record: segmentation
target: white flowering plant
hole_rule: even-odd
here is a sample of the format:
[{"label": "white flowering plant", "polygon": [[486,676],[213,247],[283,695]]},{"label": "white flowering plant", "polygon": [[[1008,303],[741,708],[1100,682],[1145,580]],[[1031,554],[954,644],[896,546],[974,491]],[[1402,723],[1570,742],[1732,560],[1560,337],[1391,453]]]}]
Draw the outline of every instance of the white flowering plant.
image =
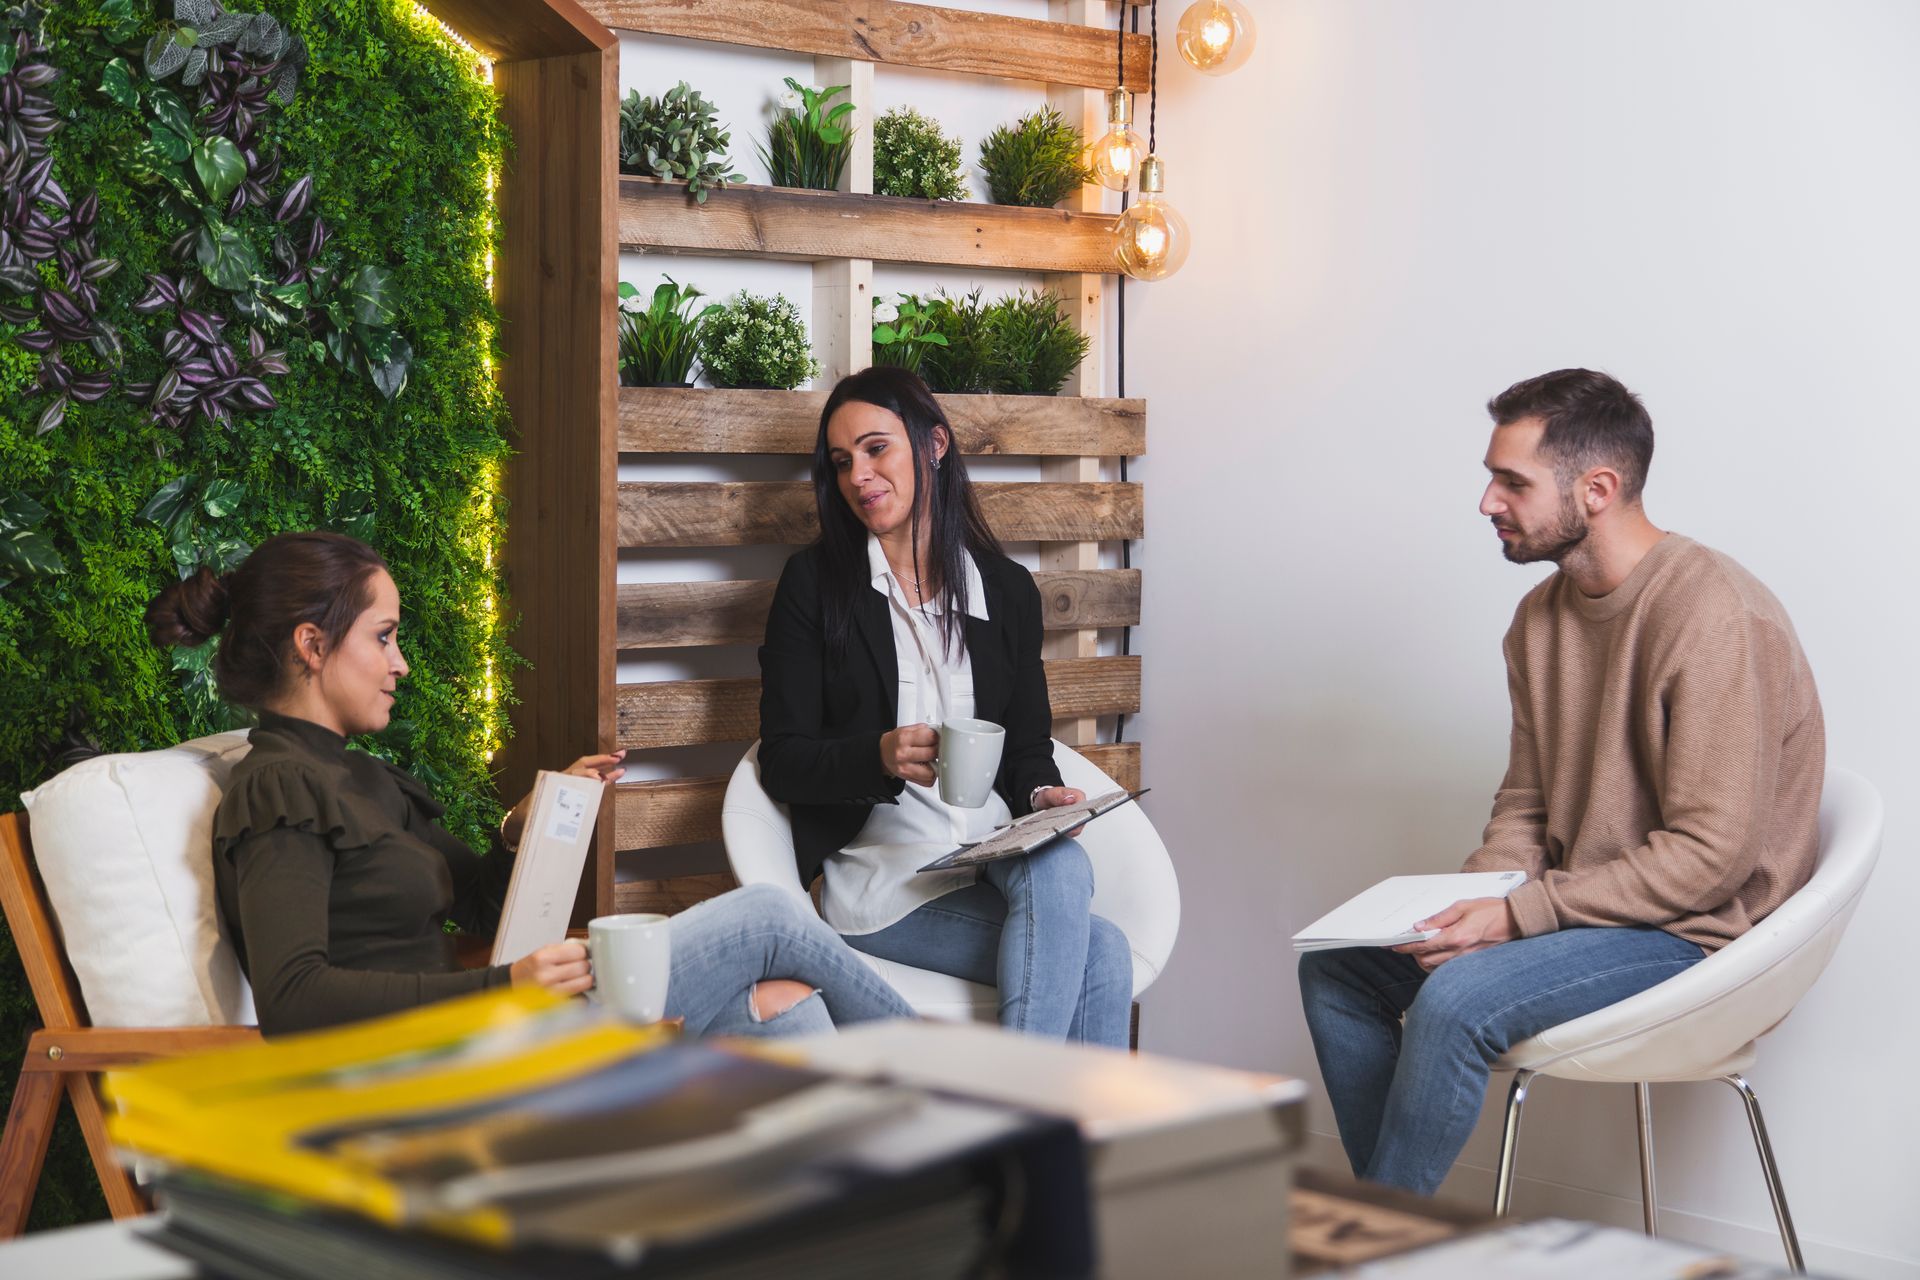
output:
[{"label": "white flowering plant", "polygon": [[741,291],[716,307],[701,329],[700,358],[708,380],[718,387],[792,390],[818,373],[819,366],[811,355],[805,325],[796,305],[781,295],[762,296]]},{"label": "white flowering plant", "polygon": [[774,186],[827,190],[836,190],[852,149],[854,104],[849,100],[828,106],[830,100],[848,91],[849,86],[807,87],[790,77],[783,80],[788,90],[779,96],[768,134],[768,145],[758,147]]},{"label": "white flowering plant", "polygon": [[918,372],[929,347],[947,345],[949,339],[939,330],[936,315],[919,296],[902,293],[897,302],[876,298],[873,309],[874,326],[872,336],[874,363],[901,367]]},{"label": "white flowering plant", "polygon": [[874,126],[874,180],[876,193],[891,196],[943,200],[965,200],[969,192],[963,174],[963,142],[957,137],[948,137],[938,123],[910,107],[893,109],[881,116]]},{"label": "white flowering plant", "polygon": [[692,286],[681,286],[667,276],[646,302],[637,287],[623,280],[618,287],[620,314],[618,318],[618,371],[622,386],[688,385],[701,330],[720,305],[714,302],[697,311],[690,309],[703,292]]}]

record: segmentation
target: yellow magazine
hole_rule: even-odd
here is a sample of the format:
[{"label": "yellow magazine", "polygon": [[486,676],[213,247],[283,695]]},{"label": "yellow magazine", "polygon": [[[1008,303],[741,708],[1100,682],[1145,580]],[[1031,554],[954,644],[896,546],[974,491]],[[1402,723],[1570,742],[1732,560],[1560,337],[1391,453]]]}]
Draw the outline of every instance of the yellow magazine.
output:
[{"label": "yellow magazine", "polygon": [[113,1141],[144,1156],[359,1213],[393,1226],[414,1221],[485,1243],[503,1244],[509,1236],[506,1220],[488,1208],[453,1216],[410,1204],[401,1186],[350,1155],[316,1148],[306,1139],[328,1129],[495,1101],[586,1075],[673,1039],[670,1029],[632,1027],[584,1004],[534,990],[512,990],[467,997],[336,1030],[109,1072],[104,1091],[121,1110],[108,1120]]}]

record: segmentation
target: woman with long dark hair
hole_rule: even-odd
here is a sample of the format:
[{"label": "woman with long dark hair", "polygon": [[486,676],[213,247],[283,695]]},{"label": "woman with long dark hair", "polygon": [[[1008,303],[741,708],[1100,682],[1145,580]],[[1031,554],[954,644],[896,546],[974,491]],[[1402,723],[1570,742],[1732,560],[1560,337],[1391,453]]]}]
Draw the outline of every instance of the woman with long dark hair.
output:
[{"label": "woman with long dark hair", "polygon": [[[823,407],[812,464],[820,540],[790,558],[777,588],[763,648],[760,771],[767,792],[790,806],[802,882],[824,874],[822,914],[850,945],[869,954],[999,987],[1001,1023],[1030,1032],[1116,1046],[1127,1044],[1132,980],[1131,949],[1119,928],[1091,913],[1093,869],[1078,842],[1063,840],[1037,853],[963,870],[916,875],[915,867],[1020,815],[1085,799],[1062,783],[1050,749],[1051,714],[1041,656],[1041,603],[1030,574],[1005,555],[986,525],[946,418],[923,382],[905,369],[876,367],[841,380]],[[980,810],[948,806],[933,784],[939,724],[965,716],[1003,725],[1006,742],[993,794]]]},{"label": "woman with long dark hair", "polygon": [[[147,608],[147,629],[159,645],[197,645],[220,636],[213,669],[224,697],[259,714],[249,753],[235,766],[214,821],[213,855],[218,903],[254,990],[262,1031],[273,1034],[356,1020],[490,987],[532,983],[569,995],[594,985],[585,946],[573,940],[544,947],[510,965],[461,970],[445,922],[484,934],[497,925],[528,801],[510,811],[493,854],[481,858],[439,824],[443,806],[411,775],[347,745],[350,737],[384,730],[408,665],[399,648],[400,598],[384,561],[374,549],[348,536],[315,532],[278,535],[265,541],[228,575],[203,570],[166,588]],[[681,1017],[693,1033],[776,1034],[824,1030],[839,1022],[911,1015],[911,1008],[791,895],[763,885],[723,895],[672,917],[668,1017]],[[567,772],[615,781],[622,773],[618,752],[582,757]]]}]

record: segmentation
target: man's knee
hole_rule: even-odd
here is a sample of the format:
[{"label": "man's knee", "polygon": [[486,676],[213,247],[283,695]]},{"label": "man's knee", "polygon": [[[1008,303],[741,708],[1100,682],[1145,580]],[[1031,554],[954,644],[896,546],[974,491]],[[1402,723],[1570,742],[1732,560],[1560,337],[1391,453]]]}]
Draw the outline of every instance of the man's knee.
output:
[{"label": "man's knee", "polygon": [[1498,1033],[1497,1016],[1501,1009],[1512,1004],[1518,995],[1510,983],[1491,981],[1481,966],[1462,963],[1473,958],[1467,955],[1443,963],[1429,975],[1407,1015],[1408,1034],[1455,1044],[1475,1044],[1484,1054],[1496,1056],[1507,1047]]}]

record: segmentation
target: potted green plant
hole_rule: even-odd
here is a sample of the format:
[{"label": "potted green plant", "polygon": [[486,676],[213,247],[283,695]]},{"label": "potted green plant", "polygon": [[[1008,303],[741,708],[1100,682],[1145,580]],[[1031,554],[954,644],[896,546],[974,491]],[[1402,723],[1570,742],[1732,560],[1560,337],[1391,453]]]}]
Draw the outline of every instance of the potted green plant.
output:
[{"label": "potted green plant", "polygon": [[1059,297],[1049,292],[1022,290],[999,300],[988,308],[988,327],[992,336],[993,368],[990,387],[999,394],[1056,395],[1079,366],[1090,348],[1091,338],[1073,327],[1064,313]]},{"label": "potted green plant", "polygon": [[741,291],[714,309],[704,324],[699,341],[701,363],[708,380],[718,387],[792,390],[819,372],[810,351],[805,325],[796,306],[782,295],[762,296]]},{"label": "potted green plant", "polygon": [[1005,205],[1049,208],[1094,176],[1084,160],[1086,142],[1080,130],[1066,120],[1056,108],[1048,107],[992,131],[981,145],[981,163],[993,202]]},{"label": "potted green plant", "polygon": [[978,287],[958,298],[940,292],[926,304],[933,328],[947,341],[922,350],[921,376],[935,392],[960,394],[983,393],[991,390],[994,357],[993,336],[982,292]]},{"label": "potted green plant", "polygon": [[667,276],[644,304],[640,290],[623,280],[618,287],[620,306],[618,342],[619,380],[624,386],[688,386],[702,328],[720,306],[714,302],[695,312],[691,307],[704,293],[691,286],[682,286]]},{"label": "potted green plant", "polygon": [[730,142],[730,133],[719,126],[714,105],[683,81],[657,99],[631,91],[620,106],[620,172],[687,181],[689,196],[703,204],[711,188],[745,179],[743,174],[730,171],[730,163],[724,153]]},{"label": "potted green plant", "polygon": [[929,347],[946,347],[948,340],[938,328],[938,320],[931,308],[918,295],[898,294],[898,302],[878,299],[874,302],[872,339],[874,363],[919,371]]},{"label": "potted green plant", "polygon": [[925,348],[920,372],[933,390],[943,393],[1056,394],[1078,367],[1090,347],[1091,340],[1068,322],[1058,298],[1052,293],[1023,291],[986,303],[977,288],[961,298],[938,295],[926,306],[933,325],[948,341]]},{"label": "potted green plant", "polygon": [[961,139],[947,136],[938,123],[910,107],[890,110],[877,120],[874,127],[874,192],[890,196],[942,200],[964,200],[968,193],[962,172],[963,150]]},{"label": "potted green plant", "polygon": [[836,191],[852,148],[853,125],[846,119],[855,109],[851,100],[828,106],[829,100],[847,91],[846,85],[818,89],[806,87],[789,77],[784,80],[787,90],[776,106],[766,145],[758,150],[769,171],[771,183],[777,186]]}]

